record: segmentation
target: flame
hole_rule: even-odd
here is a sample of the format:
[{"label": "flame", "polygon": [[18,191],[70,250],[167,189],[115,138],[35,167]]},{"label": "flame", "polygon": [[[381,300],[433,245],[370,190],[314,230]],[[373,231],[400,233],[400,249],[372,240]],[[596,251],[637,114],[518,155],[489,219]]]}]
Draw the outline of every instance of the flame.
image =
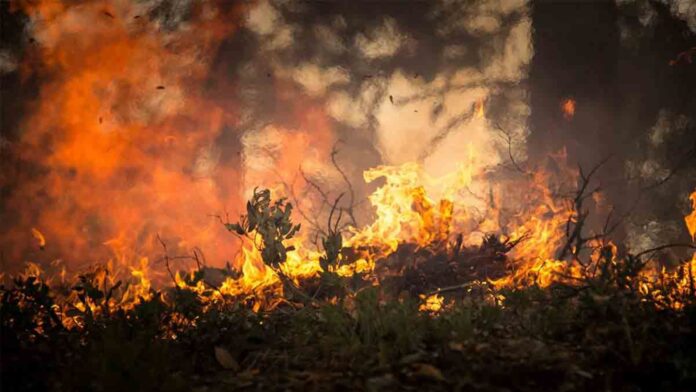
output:
[{"label": "flame", "polygon": [[693,241],[696,241],[696,190],[690,195],[690,199],[692,204],[692,211],[689,215],[684,218],[688,231],[691,236]]},{"label": "flame", "polygon": [[[150,270],[149,265],[149,259],[143,256],[139,261],[139,266],[136,268],[131,268],[131,274],[134,279],[135,277],[135,284],[130,286],[138,289],[133,291],[131,295],[136,299],[141,298],[149,299],[151,295],[150,290],[152,285],[148,275]],[[128,299],[128,296],[124,297]]]},{"label": "flame", "polygon": [[651,297],[657,301],[663,307],[670,307],[676,310],[682,309],[684,305],[684,299],[692,297],[696,294],[696,251],[692,256],[691,260],[683,263],[677,268],[669,271],[662,267],[654,260],[643,270],[639,277],[641,294]]},{"label": "flame", "polygon": [[571,98],[567,98],[563,100],[562,101],[560,105],[561,110],[565,119],[568,120],[572,119],[574,117],[576,108],[576,103],[575,99]]},{"label": "flame", "polygon": [[485,118],[485,103],[484,99],[479,99],[475,104],[474,118]]},{"label": "flame", "polygon": [[371,182],[379,178],[385,178],[385,184],[368,197],[375,210],[376,217],[373,223],[360,230],[354,232],[347,242],[348,246],[363,246],[378,247],[387,252],[395,251],[400,243],[411,242],[423,246],[433,242],[447,239],[456,218],[464,218],[466,213],[460,210],[455,218],[454,203],[445,196],[436,202],[429,194],[454,195],[471,183],[474,175],[472,164],[461,164],[455,172],[436,178],[429,177],[418,163],[407,163],[399,166],[379,166],[364,173],[365,182]]},{"label": "flame", "polygon": [[420,297],[423,302],[419,307],[420,312],[421,311],[435,313],[439,312],[442,308],[444,303],[444,297],[438,294],[434,294],[429,296],[421,295]]},{"label": "flame", "polygon": [[[440,177],[429,177],[416,162],[398,166],[382,166],[365,171],[366,182],[382,178],[386,182],[371,195],[370,200],[375,209],[375,220],[370,224],[346,233],[345,245],[358,251],[359,257],[352,263],[338,268],[339,275],[349,276],[357,272],[372,273],[378,263],[405,242],[424,247],[435,245],[447,247],[455,232],[466,234],[465,242],[475,243],[481,239],[474,231],[462,231],[475,221],[482,227],[508,233],[510,239],[522,239],[509,255],[507,275],[489,282],[495,287],[524,287],[532,285],[547,287],[557,282],[575,284],[598,270],[601,263],[617,264],[617,247],[612,243],[594,239],[587,244],[591,251],[588,265],[582,265],[577,259],[557,260],[554,253],[564,244],[566,223],[576,218],[569,202],[556,197],[555,175],[543,169],[510,184],[497,184],[487,205],[478,204],[476,209],[486,208],[482,216],[472,213],[471,208],[475,203],[465,197],[463,191],[485,180],[485,173],[473,171],[472,166],[463,165],[454,173]],[[254,233],[244,242],[234,264],[242,267],[239,278],[229,276],[216,288],[203,279],[191,288],[177,272],[175,279],[177,286],[195,291],[208,301],[223,300],[226,296],[241,298],[251,304],[253,310],[270,309],[285,297],[284,287],[276,271],[264,264]],[[685,297],[694,294],[696,271],[696,252],[691,259],[676,270],[667,270],[652,259],[635,281],[641,293],[676,309],[681,309]],[[295,247],[297,251],[289,252],[287,261],[280,270],[297,284],[304,279],[315,277],[320,273],[319,260],[322,253],[311,248],[307,237],[300,235],[289,240],[285,245]],[[118,305],[131,307],[141,298],[150,298],[152,294],[152,267],[148,258],[141,257],[137,266],[130,267],[131,280]],[[115,274],[108,273],[123,262],[118,261],[94,272],[94,283],[100,287],[115,287]],[[421,311],[437,313],[444,307],[445,299],[441,294],[422,296]],[[112,239],[107,243],[120,258],[130,258],[127,239],[121,237]],[[30,264],[26,273],[38,275],[41,271],[37,264]],[[578,174],[566,168],[562,178],[574,180]],[[508,207],[515,207],[512,214],[502,205],[503,201],[517,201]],[[86,305],[94,312],[104,311],[89,300]],[[564,161],[565,154],[561,152],[553,157],[559,165]],[[505,299],[494,292],[490,298],[500,304]],[[520,189],[520,180],[525,186],[526,192],[514,194],[510,190]],[[86,309],[84,304],[77,304],[78,309]]]},{"label": "flame", "polygon": [[[240,204],[241,195],[227,190],[240,188],[238,171],[233,164],[217,167],[220,152],[213,147],[225,124],[235,121],[235,103],[213,97],[220,91],[203,88],[212,72],[210,67],[220,42],[234,32],[234,21],[240,7],[219,7],[213,2],[194,3],[185,19],[172,26],[150,16],[150,3],[120,1],[66,2],[47,0],[43,1],[19,1],[14,6],[22,9],[31,19],[31,33],[36,43],[29,48],[21,69],[26,78],[41,78],[41,90],[23,124],[16,150],[26,170],[22,171],[14,195],[7,199],[7,208],[16,211],[18,221],[0,245],[13,252],[9,257],[17,260],[27,253],[22,247],[21,234],[33,227],[32,233],[43,247],[46,236],[55,239],[46,257],[61,257],[99,261],[114,259],[126,266],[138,266],[142,257],[155,258],[161,251],[156,234],[168,239],[172,252],[183,253],[196,246],[204,247],[210,258],[222,260],[236,250],[217,221],[209,216],[227,206]],[[123,249],[129,249],[128,256],[114,254],[109,240],[119,238]]]},{"label": "flame", "polygon": [[[265,265],[254,233],[237,245],[216,219],[205,216],[227,205],[241,206],[241,194],[274,178],[273,184],[286,181],[287,168],[321,171],[334,140],[329,117],[318,105],[289,103],[296,130],[269,126],[237,136],[243,159],[218,166],[219,152],[215,147],[225,125],[236,122],[235,102],[217,99],[203,88],[211,78],[211,64],[220,43],[234,31],[226,12],[238,13],[238,9],[203,2],[192,8],[190,19],[173,28],[138,15],[147,15],[147,6],[129,2],[79,2],[75,5],[51,0],[18,3],[31,17],[38,44],[22,67],[25,75],[46,79],[23,130],[19,146],[21,159],[42,169],[27,174],[8,205],[20,214],[19,234],[0,240],[4,243],[26,238],[29,227],[41,247],[45,247],[45,231],[60,255],[108,260],[89,274],[95,285],[109,290],[124,281],[118,305],[129,306],[152,296],[157,283],[171,277],[179,289],[193,290],[208,302],[234,297],[253,304],[253,310],[273,307],[286,296],[279,274],[297,283],[319,275],[321,252],[312,246],[312,238],[304,231],[284,244],[295,249],[278,270]],[[505,275],[489,282],[495,287],[547,286],[585,277],[589,268],[575,259],[559,260],[556,254],[566,241],[566,225],[578,219],[569,200],[559,197],[559,189],[575,182],[578,173],[567,168],[565,150],[551,157],[555,170],[542,168],[514,179],[494,178],[481,163],[488,160],[471,144],[466,155],[450,173],[432,177],[420,162],[376,166],[363,172],[365,183],[384,181],[368,198],[374,216],[371,223],[345,231],[344,246],[355,250],[356,259],[337,268],[338,275],[373,274],[379,263],[405,243],[448,250],[459,233],[464,245],[478,245],[489,232],[518,243],[508,256]],[[201,245],[214,261],[232,256],[236,273],[216,283],[203,278],[189,284],[204,263],[190,267],[176,265],[171,273],[157,264],[163,251],[180,253]],[[693,292],[696,253],[678,274],[652,265],[640,276],[642,293],[673,298]],[[445,305],[443,295],[423,296],[422,311],[437,312]],[[694,212],[684,218],[691,237],[696,241],[696,191],[690,195]],[[594,242],[590,267],[606,261],[597,249],[616,248],[612,243]],[[576,100],[567,97],[559,106],[567,121],[575,116]],[[76,309],[101,311],[97,303],[70,298]],[[475,102],[472,117],[485,120],[485,100]],[[291,185],[273,187],[273,198],[290,196]],[[278,95],[287,102],[291,86],[280,86]],[[39,265],[30,263],[25,274],[41,275]],[[243,174],[234,169],[236,162],[256,169]],[[163,249],[157,234],[170,239],[172,249]],[[677,287],[668,292],[659,285],[667,280]],[[66,281],[63,265],[57,276]],[[312,200],[303,200],[311,211]]]}]

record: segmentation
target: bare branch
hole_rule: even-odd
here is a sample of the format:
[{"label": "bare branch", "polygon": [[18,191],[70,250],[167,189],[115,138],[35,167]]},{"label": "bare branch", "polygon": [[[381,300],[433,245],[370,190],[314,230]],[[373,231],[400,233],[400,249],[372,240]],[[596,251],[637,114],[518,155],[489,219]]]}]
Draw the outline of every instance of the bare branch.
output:
[{"label": "bare branch", "polygon": [[174,284],[174,286],[178,288],[178,286],[176,283],[176,279],[170,267],[170,257],[169,259],[166,243],[163,241],[158,233],[156,237],[158,241],[161,245],[163,249],[164,253],[165,266]]},{"label": "bare branch", "polygon": [[696,158],[696,146],[694,146],[681,156],[677,163],[669,172],[666,176],[652,184],[645,186],[641,188],[642,191],[651,190],[669,181],[675,175],[680,171],[687,167],[691,167],[687,164],[691,161],[689,160]]},{"label": "bare branch", "polygon": [[484,285],[486,286],[490,284],[488,282],[476,281],[472,281],[463,284],[451,286],[446,287],[435,290],[425,294],[427,298],[430,296],[447,292],[455,291],[472,287],[480,285]]},{"label": "bare branch", "polygon": [[[598,171],[612,156],[608,155],[594,166],[586,175],[581,165],[578,165],[578,170],[580,177],[580,183],[573,199],[573,214],[570,215],[566,223],[566,234],[567,240],[556,258],[562,260],[570,253],[576,261],[581,250],[586,242],[592,239],[592,237],[587,238],[583,236],[583,231],[585,223],[589,215],[589,211],[584,209],[584,201],[602,188],[598,185],[588,192],[587,190],[591,182],[593,177]],[[605,232],[602,236],[594,236],[598,238],[602,238],[607,235]]]},{"label": "bare branch", "polygon": [[635,255],[636,258],[639,258],[649,253],[653,253],[662,250],[672,248],[683,248],[696,249],[696,244],[680,243],[670,243],[646,250],[643,251]]},{"label": "bare branch", "polygon": [[520,165],[516,161],[512,153],[512,135],[507,131],[498,123],[494,123],[494,127],[500,131],[503,134],[507,144],[508,155],[511,162],[516,170],[522,174],[526,175],[530,174],[526,170],[522,169]]},{"label": "bare branch", "polygon": [[350,218],[353,226],[357,227],[357,222],[354,215],[355,197],[355,193],[352,184],[349,180],[348,177],[338,164],[336,160],[336,156],[338,153],[337,145],[340,141],[333,146],[331,154],[331,159],[332,163],[335,168],[340,174],[349,191],[350,198],[348,207],[344,209]]},{"label": "bare branch", "polygon": [[328,205],[330,205],[330,202],[328,200],[328,195],[320,188],[318,184],[317,184],[311,179],[310,179],[302,169],[300,165],[299,171],[305,181],[306,182],[319,193],[322,199],[322,201]]}]

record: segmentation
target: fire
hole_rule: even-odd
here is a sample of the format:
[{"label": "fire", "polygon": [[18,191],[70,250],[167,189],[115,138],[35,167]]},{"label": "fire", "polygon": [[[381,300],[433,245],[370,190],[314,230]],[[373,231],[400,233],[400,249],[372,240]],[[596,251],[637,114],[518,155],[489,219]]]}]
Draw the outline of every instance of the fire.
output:
[{"label": "fire", "polygon": [[483,99],[479,99],[475,104],[475,112],[474,117],[477,118],[482,119],[480,118],[485,118],[485,106],[484,101]]},{"label": "fire", "polygon": [[422,311],[435,313],[439,312],[442,308],[444,303],[444,297],[438,294],[434,294],[429,296],[421,296],[421,300],[424,302],[420,305],[419,310]]},{"label": "fire", "polygon": [[[413,162],[399,166],[381,166],[365,172],[366,182],[382,178],[386,182],[369,197],[375,209],[375,219],[371,224],[346,232],[345,246],[358,251],[358,258],[336,270],[341,276],[349,276],[356,272],[373,273],[378,263],[405,243],[426,247],[434,245],[448,247],[456,233],[465,234],[464,242],[473,244],[481,240],[476,231],[463,231],[475,221],[482,227],[509,234],[507,238],[520,241],[509,254],[508,273],[502,278],[489,282],[494,287],[524,287],[532,285],[546,287],[558,282],[572,284],[589,277],[603,263],[616,264],[617,247],[611,242],[592,240],[587,245],[592,250],[587,266],[575,259],[559,260],[555,255],[566,239],[566,225],[576,217],[568,201],[555,197],[554,177],[544,169],[511,184],[496,184],[495,195],[487,204],[474,206],[484,215],[472,214],[473,203],[461,192],[464,188],[473,187],[486,178],[483,172],[476,173],[470,166],[462,165],[458,171],[442,177],[433,178],[424,173],[421,166]],[[252,303],[254,310],[271,309],[287,295],[277,272],[264,263],[256,232],[244,239],[234,264],[240,266],[240,276],[227,276],[219,285],[201,279],[192,287],[178,271],[174,279],[180,289],[187,288],[212,301],[222,300],[226,297],[245,298]],[[668,271],[651,260],[639,276],[640,292],[679,308],[680,298],[693,292],[696,261],[696,254],[677,271]],[[284,246],[296,249],[288,253],[287,260],[279,270],[297,284],[320,274],[319,260],[323,253],[312,248],[307,237],[300,235],[289,240]],[[120,306],[131,306],[141,298],[149,298],[152,294],[153,266],[147,257],[141,257],[137,266],[129,267],[130,281],[120,301]],[[93,274],[95,285],[101,287],[118,287],[117,273],[111,274],[120,265],[126,265],[122,259],[99,269]],[[422,296],[421,311],[436,313],[444,307],[445,299],[441,294]],[[119,259],[130,258],[126,238],[115,238],[107,243]],[[81,310],[101,311],[97,303],[81,301],[77,306]],[[523,183],[527,190],[516,198],[505,187],[518,189]],[[38,266],[30,264],[31,273],[40,274]],[[563,177],[574,179],[576,174],[570,170]],[[518,201],[508,206],[502,206],[503,200]],[[664,288],[665,282],[672,282],[669,289]],[[559,154],[555,159],[563,159],[565,155]],[[189,278],[194,277],[196,271],[191,271]]]},{"label": "fire", "polygon": [[692,240],[696,241],[696,190],[689,196],[692,204],[692,211],[689,215],[685,217],[685,221],[688,231],[692,238]]},{"label": "fire", "polygon": [[[235,168],[239,160],[217,165],[222,153],[215,148],[226,124],[236,123],[235,102],[215,99],[202,87],[208,83],[216,47],[233,32],[227,13],[235,15],[240,11],[203,2],[191,9],[191,18],[176,28],[164,29],[157,22],[134,17],[148,13],[146,6],[128,2],[88,2],[70,6],[54,1],[19,3],[33,19],[38,45],[24,65],[26,76],[46,79],[18,146],[22,161],[38,166],[37,172],[27,173],[10,206],[20,213],[19,234],[1,241],[26,240],[29,229],[41,248],[46,246],[46,232],[59,255],[107,260],[104,264],[82,275],[81,285],[122,291],[118,305],[131,306],[142,298],[152,298],[154,288],[170,278],[178,289],[192,290],[208,301],[238,298],[253,303],[253,310],[272,308],[286,297],[283,277],[296,284],[320,275],[322,252],[306,230],[284,242],[288,259],[277,267],[265,264],[257,231],[235,242],[217,220],[200,212],[213,213],[229,205],[240,206],[244,189],[270,182],[285,181],[283,169],[322,167],[319,162],[329,160],[327,147],[334,142],[327,114],[312,105],[294,107],[291,114],[299,129],[291,133],[269,126],[236,138],[248,164],[260,167],[259,173],[242,173]],[[517,244],[507,255],[505,275],[486,283],[496,287],[546,286],[587,276],[587,271],[602,262],[615,263],[616,247],[609,242],[593,241],[589,267],[574,258],[556,255],[567,239],[567,226],[579,219],[569,199],[557,196],[576,182],[579,173],[567,168],[564,152],[551,157],[556,171],[541,167],[514,178],[497,179],[471,144],[466,158],[460,158],[456,169],[444,175],[431,176],[420,161],[376,166],[363,172],[365,183],[384,181],[368,198],[374,216],[371,223],[343,230],[343,247],[353,249],[355,257],[334,270],[340,277],[361,273],[373,280],[377,265],[404,244],[451,251],[458,238],[466,246],[476,246],[491,232]],[[652,266],[641,276],[644,295],[658,295],[658,281],[672,281],[680,294],[693,290],[696,253],[679,274]],[[197,250],[186,265],[169,258],[168,251],[187,254],[200,245],[212,260],[232,259],[232,269],[214,283],[204,273],[207,266]],[[80,311],[101,312],[98,300],[75,293],[67,300]],[[438,312],[445,304],[443,295],[422,296],[422,311]],[[687,229],[696,242],[696,191],[690,195],[694,211],[685,218]],[[575,116],[576,100],[567,97],[559,105],[566,120]],[[473,118],[486,121],[484,98],[474,103]],[[291,196],[291,186],[272,188],[274,199]],[[38,264],[29,264],[27,274],[41,274]],[[105,298],[107,305],[117,304],[115,298]],[[610,248],[611,258],[600,252]],[[603,198],[598,194],[591,195],[597,202]],[[159,234],[170,241],[157,241]],[[317,142],[308,151],[309,140]],[[63,267],[60,281],[66,281]]]},{"label": "fire", "polygon": [[560,107],[564,117],[567,121],[573,118],[575,114],[576,107],[576,103],[575,99],[571,98],[567,98],[563,100],[562,101]]},{"label": "fire", "polygon": [[[385,183],[368,198],[375,210],[375,221],[361,228],[351,228],[345,235],[344,246],[358,250],[359,257],[350,264],[341,266],[337,272],[344,277],[356,272],[371,273],[380,261],[395,251],[400,244],[411,243],[423,247],[439,244],[444,246],[465,228],[482,222],[492,230],[503,230],[510,233],[511,239],[525,236],[526,240],[516,249],[513,274],[494,283],[499,286],[515,286],[535,283],[545,287],[557,278],[554,273],[566,270],[564,262],[553,260],[553,252],[561,242],[569,212],[565,205],[554,200],[548,187],[549,175],[539,174],[529,179],[531,191],[525,193],[527,199],[518,201],[522,205],[536,206],[511,217],[505,225],[500,225],[500,206],[481,204],[479,200],[469,198],[464,190],[479,185],[485,173],[476,173],[473,168],[479,166],[462,164],[456,172],[440,177],[429,177],[418,163],[408,163],[400,166],[382,166],[366,171],[363,175],[368,182],[383,178]],[[263,262],[258,242],[247,238],[234,265],[242,266],[240,279],[227,278],[219,289],[221,293],[233,296],[252,294],[259,300],[270,291],[282,298],[283,288],[277,274]],[[300,235],[287,242],[285,246],[294,248],[281,268],[282,272],[296,282],[315,276],[320,272],[319,259],[322,254],[309,245],[309,238]],[[480,232],[465,233],[465,243],[476,244],[480,239]],[[433,310],[440,299],[429,298],[428,309]],[[484,210],[484,216],[474,214],[473,210]],[[197,290],[206,290],[201,284]],[[182,278],[176,278],[180,286]]]},{"label": "fire", "polygon": [[[493,282],[497,286],[516,286],[534,284],[546,286],[559,279],[557,275],[570,270],[577,276],[577,266],[569,267],[567,262],[554,259],[555,253],[565,239],[565,227],[573,212],[569,204],[554,197],[552,190],[554,178],[543,170],[530,177],[508,184],[497,184],[490,190],[498,196],[489,203],[467,197],[467,189],[481,187],[486,173],[472,169],[477,165],[463,165],[455,172],[439,178],[432,178],[426,175],[418,164],[410,163],[395,167],[379,167],[365,172],[365,178],[368,182],[383,177],[386,182],[369,197],[377,218],[369,225],[353,232],[346,242],[348,246],[373,249],[365,256],[372,263],[394,251],[401,243],[414,243],[422,247],[451,240],[456,233],[463,233],[465,244],[477,244],[481,239],[480,232],[467,230],[472,227],[484,228],[490,232],[506,232],[511,239],[524,239],[513,250],[512,272],[506,277]],[[503,210],[513,206],[520,208],[518,212],[508,216],[502,221]],[[523,194],[515,193],[513,189],[523,187],[527,189]],[[566,175],[572,180],[576,176],[570,169]],[[502,200],[507,200],[510,205],[502,205]],[[563,154],[559,154],[558,159],[564,160]]]},{"label": "fire", "polygon": [[[394,251],[400,242],[414,242],[423,246],[444,235],[440,230],[447,230],[452,212],[451,206],[446,202],[440,204],[438,209],[434,207],[434,202],[428,198],[423,182],[429,180],[420,166],[414,163],[409,163],[396,167],[382,166],[366,171],[364,175],[366,181],[370,182],[382,177],[386,180],[386,184],[378,189],[368,198],[376,210],[376,219],[371,225],[355,233],[349,242],[349,246],[360,244],[374,246],[382,246],[385,250]],[[456,180],[458,176],[464,177],[461,181],[468,182],[466,169],[456,175],[436,180],[441,184],[445,184],[449,181]]]},{"label": "fire", "polygon": [[[138,267],[141,257],[155,258],[161,250],[155,238],[158,233],[168,239],[175,251],[186,252],[195,246],[204,246],[210,258],[222,259],[236,250],[211,216],[227,206],[238,205],[241,195],[224,190],[239,188],[239,174],[234,164],[217,167],[220,153],[213,144],[225,125],[235,119],[234,102],[212,98],[219,91],[202,88],[211,73],[210,66],[217,48],[224,38],[232,34],[239,7],[218,7],[212,2],[197,3],[177,26],[163,26],[161,21],[148,17],[151,5],[139,2],[105,1],[72,3],[52,1],[20,1],[14,4],[29,15],[34,43],[22,64],[22,71],[26,78],[42,78],[41,91],[24,122],[16,149],[22,168],[16,189],[6,206],[17,213],[17,223],[0,244],[13,252],[8,257],[18,259],[26,254],[20,234],[30,230],[43,248],[46,236],[55,239],[45,257],[64,257],[74,268],[76,259],[113,260]],[[131,254],[124,258],[116,255],[108,242],[116,237]]]}]

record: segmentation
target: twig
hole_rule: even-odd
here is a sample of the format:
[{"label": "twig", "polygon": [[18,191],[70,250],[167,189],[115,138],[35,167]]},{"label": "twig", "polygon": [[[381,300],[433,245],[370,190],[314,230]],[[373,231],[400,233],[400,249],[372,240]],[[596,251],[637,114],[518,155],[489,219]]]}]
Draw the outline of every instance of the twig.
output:
[{"label": "twig", "polygon": [[581,182],[576,192],[572,202],[573,208],[573,213],[568,218],[566,222],[566,235],[567,239],[563,247],[556,258],[562,261],[569,253],[577,260],[579,251],[590,238],[584,237],[582,233],[586,220],[589,215],[589,211],[584,210],[584,201],[593,194],[599,191],[602,188],[598,185],[589,192],[587,190],[592,180],[592,178],[597,172],[611,157],[610,154],[595,165],[588,174],[584,173],[582,166],[578,165],[578,170]]},{"label": "twig", "polygon": [[355,193],[352,184],[345,173],[338,164],[336,160],[336,156],[339,151],[336,146],[340,141],[333,145],[331,156],[331,160],[334,167],[340,174],[347,187],[348,187],[350,198],[348,207],[345,209],[354,227],[357,227],[357,222],[355,218],[353,210],[355,203]]},{"label": "twig", "polygon": [[329,232],[330,235],[332,231],[335,233],[337,232],[338,224],[340,223],[341,215],[341,211],[339,211],[339,216],[336,220],[334,227],[332,227],[332,219],[338,204],[340,200],[344,194],[342,192],[335,200],[332,206],[328,219],[327,225]]},{"label": "twig", "polygon": [[475,281],[471,281],[473,282],[468,282],[463,284],[451,286],[446,287],[435,290],[426,294],[425,293],[426,297],[447,292],[455,291],[467,288],[478,285],[488,285],[488,282]]},{"label": "twig", "polygon": [[170,267],[170,260],[168,254],[166,243],[163,241],[158,233],[156,236],[157,239],[163,248],[164,254],[165,265],[175,287],[178,288],[178,285],[177,285],[175,276],[172,271]]},{"label": "twig", "polygon": [[[276,175],[281,183],[287,191],[298,212],[303,218],[307,222],[311,225],[313,230],[320,233],[325,234],[322,229],[320,224],[314,219],[305,213],[299,200],[299,199],[295,193],[294,186],[294,180],[292,185],[288,185],[288,184],[283,177],[277,170],[272,170]],[[300,166],[299,171],[303,177],[307,180]],[[328,201],[324,202],[329,205]],[[320,210],[319,214],[322,212]]]},{"label": "twig", "polygon": [[696,158],[696,145],[690,149],[679,159],[677,163],[670,171],[666,176],[652,184],[645,186],[641,188],[642,191],[649,190],[653,189],[665,183],[670,180],[673,176],[683,169],[689,166],[687,164],[691,159]]},{"label": "twig", "polygon": [[498,122],[494,123],[494,127],[500,131],[505,137],[507,145],[508,155],[511,162],[517,171],[525,175],[530,174],[525,170],[520,167],[514,158],[512,151],[512,138],[511,134],[504,129]]},{"label": "twig", "polygon": [[302,169],[301,165],[299,171],[305,181],[306,182],[319,193],[322,199],[322,200],[325,204],[330,205],[329,201],[328,200],[328,195],[323,191],[319,185],[315,183],[312,179],[310,179]]},{"label": "twig", "polygon": [[655,252],[666,249],[673,248],[683,248],[696,249],[696,244],[678,243],[670,243],[646,250],[643,251],[635,255],[636,258],[640,258],[642,256],[646,254]]},{"label": "twig", "polygon": [[[170,260],[195,260],[198,270],[205,270],[205,258],[202,252],[199,248],[193,248],[193,256],[178,256],[170,257],[168,254],[167,246],[158,233],[156,237],[158,241],[161,245],[164,251],[163,259],[164,259],[166,268],[173,283],[176,290],[180,290],[175,275],[172,271],[170,265]],[[203,279],[202,280],[203,283],[218,292],[222,296],[223,294],[217,286]]]}]

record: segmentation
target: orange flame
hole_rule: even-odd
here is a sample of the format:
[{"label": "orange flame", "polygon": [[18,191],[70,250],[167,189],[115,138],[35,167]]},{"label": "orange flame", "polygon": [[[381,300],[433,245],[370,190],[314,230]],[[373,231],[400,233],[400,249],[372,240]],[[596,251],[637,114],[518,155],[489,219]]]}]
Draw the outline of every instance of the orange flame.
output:
[{"label": "orange flame", "polygon": [[[110,246],[100,246],[117,237],[131,253],[121,262],[137,265],[142,256],[154,257],[162,251],[154,238],[158,233],[172,242],[174,252],[184,252],[197,245],[204,246],[214,259],[222,259],[236,249],[211,215],[228,205],[238,205],[241,195],[226,190],[240,188],[235,164],[217,167],[220,152],[213,147],[225,124],[234,120],[235,110],[232,102],[215,100],[202,88],[210,73],[210,65],[221,41],[235,29],[231,22],[240,11],[232,7],[218,7],[212,2],[196,3],[179,27],[164,26],[147,15],[149,5],[136,2],[102,1],[72,3],[49,0],[16,3],[32,20],[31,31],[36,43],[29,49],[21,71],[28,77],[42,79],[39,95],[22,127],[17,150],[26,167],[40,167],[38,172],[24,171],[15,193],[6,204],[18,214],[17,233],[24,233],[33,227],[41,227],[42,233],[31,231],[43,247],[45,235],[55,239],[49,257],[88,257],[95,261],[116,257]],[[24,255],[20,234],[10,233],[0,244],[16,252],[9,256],[17,260]]]},{"label": "orange flame", "polygon": [[567,121],[573,118],[575,114],[576,108],[576,101],[572,98],[567,98],[563,100],[562,101],[560,107],[564,117]]},{"label": "orange flame", "polygon": [[[41,247],[47,242],[39,227],[52,238],[52,244],[61,238],[60,254],[82,255],[99,246],[108,262],[92,274],[98,285],[114,287],[117,275],[129,281],[120,303],[125,306],[152,295],[151,289],[166,273],[153,267],[162,251],[156,234],[173,239],[175,251],[202,245],[216,261],[236,253],[233,263],[241,275],[225,277],[209,297],[212,301],[228,296],[252,298],[255,311],[272,305],[284,295],[278,273],[264,264],[258,243],[246,238],[238,249],[218,221],[201,212],[215,213],[224,205],[240,205],[240,196],[233,191],[264,184],[272,175],[282,177],[284,168],[319,166],[333,141],[329,119],[322,109],[308,105],[290,107],[298,130],[284,133],[270,126],[237,138],[252,151],[244,151],[248,164],[254,153],[267,153],[267,140],[285,148],[277,156],[258,158],[270,173],[245,176],[243,185],[233,163],[218,167],[219,152],[214,148],[225,124],[235,122],[235,103],[212,99],[202,87],[210,76],[210,65],[221,40],[233,31],[221,8],[204,1],[193,8],[191,18],[180,30],[164,31],[156,22],[134,17],[145,9],[131,2],[88,2],[70,6],[53,0],[19,3],[33,19],[38,46],[23,66],[25,74],[46,78],[36,105],[24,128],[20,146],[21,158],[38,165],[47,172],[37,181],[25,181],[9,205],[20,213],[23,239],[29,228]],[[343,245],[355,249],[358,256],[352,264],[338,267],[339,275],[373,272],[377,263],[406,242],[422,247],[437,243],[445,247],[456,233],[462,233],[464,245],[477,244],[486,233],[505,233],[510,240],[524,239],[509,254],[508,274],[492,282],[497,287],[545,286],[583,276],[586,269],[575,260],[557,260],[556,251],[564,244],[566,224],[574,219],[572,205],[555,195],[561,179],[573,183],[578,173],[565,168],[565,151],[553,156],[557,172],[540,169],[520,179],[492,180],[476,161],[480,157],[472,146],[467,160],[463,160],[455,171],[433,178],[416,162],[370,168],[362,174],[366,182],[385,180],[369,197],[375,219],[365,226],[349,228]],[[284,244],[295,248],[280,268],[293,282],[318,275],[322,253],[311,246],[309,235],[303,232]],[[683,290],[692,282],[655,267],[643,275],[645,294],[654,293],[658,280],[667,276]],[[437,312],[443,307],[444,297],[435,295],[424,298],[423,311]],[[696,190],[691,196],[694,211],[684,219],[690,234],[696,241]],[[575,115],[576,101],[567,97],[559,107],[568,121]],[[484,99],[475,102],[473,117],[485,119]],[[201,280],[191,289],[201,294],[210,290],[210,283]],[[275,198],[292,192],[289,186],[273,188]],[[178,270],[172,277],[183,288],[185,273]],[[32,208],[23,208],[39,194],[43,197]],[[278,96],[288,96],[288,86],[280,86]],[[41,273],[37,265],[31,263],[27,273]],[[696,254],[687,268],[690,275],[696,266]],[[592,263],[601,262],[599,254],[592,254]],[[595,248],[614,246],[597,242]]]},{"label": "orange flame", "polygon": [[484,99],[479,99],[475,104],[475,113],[474,117],[477,118],[485,118],[485,104]]},{"label": "orange flame", "polygon": [[696,241],[696,190],[690,195],[690,199],[692,204],[692,211],[689,215],[685,217],[685,222],[688,230],[691,236],[693,241]]}]

